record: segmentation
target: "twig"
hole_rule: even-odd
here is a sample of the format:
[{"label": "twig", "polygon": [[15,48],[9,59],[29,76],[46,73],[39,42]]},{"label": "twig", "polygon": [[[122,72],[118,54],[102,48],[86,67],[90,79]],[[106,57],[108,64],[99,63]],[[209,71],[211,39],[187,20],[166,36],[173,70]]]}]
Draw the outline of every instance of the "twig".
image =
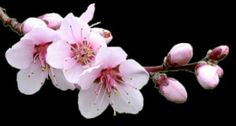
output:
[{"label": "twig", "polygon": [[2,21],[4,25],[4,26],[9,27],[15,32],[19,35],[22,35],[23,31],[22,33],[22,23],[20,23],[14,18],[9,17],[6,12],[6,9],[1,7],[0,8],[0,20],[2,20]]}]

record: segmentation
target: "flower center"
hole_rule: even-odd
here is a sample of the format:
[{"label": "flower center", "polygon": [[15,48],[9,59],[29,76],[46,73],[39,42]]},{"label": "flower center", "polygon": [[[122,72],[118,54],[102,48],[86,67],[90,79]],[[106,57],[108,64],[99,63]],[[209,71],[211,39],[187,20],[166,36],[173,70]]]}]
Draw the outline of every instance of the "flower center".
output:
[{"label": "flower center", "polygon": [[116,91],[116,85],[118,84],[122,84],[123,81],[119,71],[119,66],[118,66],[113,68],[109,68],[103,69],[100,74],[100,75],[95,81],[96,84],[99,84],[99,87],[104,88],[109,95],[115,88]]},{"label": "flower center", "polygon": [[72,56],[77,62],[78,63],[82,65],[85,65],[89,63],[94,59],[95,55],[95,53],[91,44],[86,41],[81,42],[83,43],[78,43],[71,45],[72,55]]},{"label": "flower center", "polygon": [[34,59],[34,62],[36,62],[36,60],[39,60],[42,68],[46,69],[47,68],[46,59],[47,50],[48,46],[53,42],[48,42],[50,43],[38,44],[40,45],[35,45],[35,51],[33,55]]}]

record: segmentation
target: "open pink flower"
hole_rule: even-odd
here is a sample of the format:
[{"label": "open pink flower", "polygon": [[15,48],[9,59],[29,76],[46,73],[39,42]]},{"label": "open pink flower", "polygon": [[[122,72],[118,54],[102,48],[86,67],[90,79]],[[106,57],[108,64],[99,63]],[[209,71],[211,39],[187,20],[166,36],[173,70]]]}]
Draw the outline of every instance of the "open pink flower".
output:
[{"label": "open pink flower", "polygon": [[64,19],[58,32],[60,34],[61,40],[58,41],[50,45],[48,49],[47,62],[52,66],[55,68],[62,69],[64,70],[64,74],[67,80],[72,83],[76,83],[80,80],[81,76],[80,74],[85,70],[89,68],[92,69],[98,67],[93,65],[95,62],[96,56],[100,49],[101,48],[106,46],[105,40],[97,33],[92,31],[88,24],[79,18],[75,17],[72,13],[69,13]]},{"label": "open pink flower", "polygon": [[39,28],[35,28],[33,29],[28,33],[18,42],[11,48],[7,50],[6,54],[6,58],[9,64],[14,67],[20,69],[20,70],[17,75],[17,78],[18,88],[22,93],[27,94],[33,94],[35,93],[41,88],[49,74],[52,80],[54,85],[60,89],[64,90],[69,89],[74,89],[73,85],[68,83],[63,77],[62,71],[51,68],[46,62],[47,47],[57,38],[55,31],[50,29],[46,27],[41,27]]},{"label": "open pink flower", "polygon": [[126,60],[127,55],[121,48],[117,47],[110,47],[106,48],[103,48],[99,53],[97,57],[97,64],[100,64],[100,67],[92,71],[83,72],[82,77],[78,84],[87,85],[89,89],[85,90],[81,90],[79,93],[79,99],[78,101],[80,113],[86,118],[93,118],[101,114],[108,106],[110,104],[114,110],[114,112],[122,113],[126,113],[137,114],[143,107],[143,96],[139,90],[147,83],[149,79],[149,75],[142,66],[133,60]]}]

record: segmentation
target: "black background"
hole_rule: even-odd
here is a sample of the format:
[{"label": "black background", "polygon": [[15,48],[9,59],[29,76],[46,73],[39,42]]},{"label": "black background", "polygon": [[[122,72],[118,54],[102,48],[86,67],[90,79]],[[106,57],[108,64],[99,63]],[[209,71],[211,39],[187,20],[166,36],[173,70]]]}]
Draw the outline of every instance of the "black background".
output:
[{"label": "black background", "polygon": [[20,93],[17,88],[16,77],[17,70],[9,66],[4,58],[5,51],[21,38],[9,29],[0,25],[0,62],[1,72],[0,95],[1,99],[0,104],[0,121],[8,123],[27,124],[50,123],[59,124],[90,125],[88,124],[104,125],[147,124],[153,124],[157,125],[173,123],[178,125],[181,124],[187,124],[191,125],[196,124],[216,123],[221,122],[225,124],[232,123],[235,116],[235,84],[234,75],[236,60],[235,62],[236,22],[235,18],[236,9],[232,3],[207,2],[158,2],[153,0],[137,1],[123,1],[119,0],[115,1],[107,0],[94,1],[84,0],[48,1],[50,0],[30,1],[32,2],[24,1],[17,2],[14,0],[1,0],[0,5],[8,10],[9,15],[17,18],[20,22],[31,16],[39,16],[45,13],[52,12],[56,12],[64,16],[71,11],[78,16],[85,11],[88,5],[93,2],[96,2],[96,7],[95,16],[92,22],[102,21],[101,27],[107,28],[112,31],[114,38],[109,46],[121,46],[129,54],[129,58],[136,59],[141,65],[156,65],[162,63],[163,58],[174,44],[181,42],[187,42],[192,44],[194,49],[194,56],[192,61],[196,61],[204,57],[206,53],[209,49],[222,44],[227,44],[230,48],[230,54],[220,65],[224,68],[225,74],[216,90],[203,90],[197,82],[194,75],[188,73],[180,72],[170,75],[176,78],[184,84],[188,92],[188,100],[185,104],[179,105],[174,104],[167,101],[162,97],[154,87],[151,81],[141,90],[145,98],[143,110],[137,115],[118,114],[116,117],[112,117],[113,111],[110,106],[102,115],[94,119],[87,120],[80,115],[77,104],[77,97],[78,91],[69,91],[63,92],[55,88],[48,80],[39,92],[31,96],[27,96]]}]

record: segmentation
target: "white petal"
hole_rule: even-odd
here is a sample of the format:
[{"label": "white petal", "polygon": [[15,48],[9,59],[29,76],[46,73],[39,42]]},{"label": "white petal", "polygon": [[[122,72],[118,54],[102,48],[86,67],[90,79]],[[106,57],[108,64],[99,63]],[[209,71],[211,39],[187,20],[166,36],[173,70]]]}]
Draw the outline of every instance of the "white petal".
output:
[{"label": "white petal", "polygon": [[100,72],[100,66],[95,66],[90,68],[89,68],[84,71],[83,72],[80,76],[80,78],[77,83],[81,88],[83,90],[84,90],[88,89],[98,76],[99,76]]},{"label": "white petal", "polygon": [[95,8],[95,4],[93,3],[94,4],[90,4],[87,9],[80,17],[83,21],[87,22],[87,23],[91,21],[94,15]]},{"label": "white petal", "polygon": [[64,40],[72,44],[78,42],[82,42],[82,40],[88,36],[90,32],[90,28],[88,24],[82,20],[76,17],[71,13],[69,13],[64,19],[61,24],[61,26],[59,30],[60,37]]},{"label": "white petal", "polygon": [[136,114],[140,111],[142,110],[143,106],[143,97],[141,93],[138,89],[133,88],[127,85],[120,85],[122,86],[117,86],[117,90],[119,91],[115,92],[113,91],[111,94],[110,101],[113,108],[113,109],[119,113],[125,113]]},{"label": "white petal", "polygon": [[21,41],[16,43],[13,47],[8,49],[5,54],[5,56],[7,60],[8,63],[12,66],[19,69],[25,69],[29,67],[33,60],[34,46],[32,41],[31,40],[23,39]]},{"label": "white petal", "polygon": [[37,45],[41,44],[55,41],[59,39],[59,37],[57,33],[55,33],[57,32],[47,27],[38,27],[31,30],[31,31],[24,36],[24,38],[29,39],[33,41],[35,45]]},{"label": "white petal", "polygon": [[70,45],[63,41],[58,41],[53,43],[48,47],[47,52],[47,54],[46,59],[48,64],[53,67],[58,69],[62,69],[63,68],[65,59],[70,56]]},{"label": "white petal", "polygon": [[17,73],[17,82],[19,91],[24,94],[31,95],[39,91],[43,84],[44,84],[45,80],[46,79],[48,75],[46,71],[42,71],[42,70],[39,64],[37,63],[32,63],[32,64],[29,68],[21,70]]},{"label": "white petal", "polygon": [[122,76],[122,79],[127,83],[135,87],[136,88],[140,89],[145,85],[148,83],[149,79],[149,75],[147,71],[138,63],[134,60],[130,59],[132,60],[127,60],[121,63],[119,69]]},{"label": "white petal", "polygon": [[107,45],[104,38],[102,36],[95,32],[91,31],[91,32],[88,37],[88,42],[91,43],[92,46],[95,52],[96,52],[102,47],[107,47]]},{"label": "white petal", "polygon": [[101,49],[98,53],[96,57],[96,64],[103,64],[103,65],[105,68],[110,67],[114,67],[118,65],[122,62],[126,60],[127,55],[122,48],[118,47],[109,47],[107,48],[101,48]]},{"label": "white petal", "polygon": [[79,81],[81,73],[84,71],[84,67],[83,69],[82,66],[78,64],[75,65],[69,69],[64,69],[64,74],[66,79],[71,83],[77,83]]},{"label": "white petal", "polygon": [[107,107],[109,104],[108,98],[106,93],[103,89],[105,88],[101,88],[101,90],[102,91],[98,92],[100,87],[98,86],[100,85],[96,84],[93,83],[91,88],[90,88],[87,90],[81,90],[79,93],[79,98],[78,102],[79,106],[79,109],[82,115],[86,118],[92,118],[96,117],[102,113]]},{"label": "white petal", "polygon": [[58,69],[52,68],[50,68],[49,75],[54,86],[59,89],[64,91],[69,89],[74,90],[75,88],[74,84],[71,83],[67,81],[65,77],[64,76],[63,71]]},{"label": "white petal", "polygon": [[68,70],[66,69],[70,69],[76,65],[77,63],[75,59],[70,57],[66,57],[68,58],[64,59],[63,69]]}]

